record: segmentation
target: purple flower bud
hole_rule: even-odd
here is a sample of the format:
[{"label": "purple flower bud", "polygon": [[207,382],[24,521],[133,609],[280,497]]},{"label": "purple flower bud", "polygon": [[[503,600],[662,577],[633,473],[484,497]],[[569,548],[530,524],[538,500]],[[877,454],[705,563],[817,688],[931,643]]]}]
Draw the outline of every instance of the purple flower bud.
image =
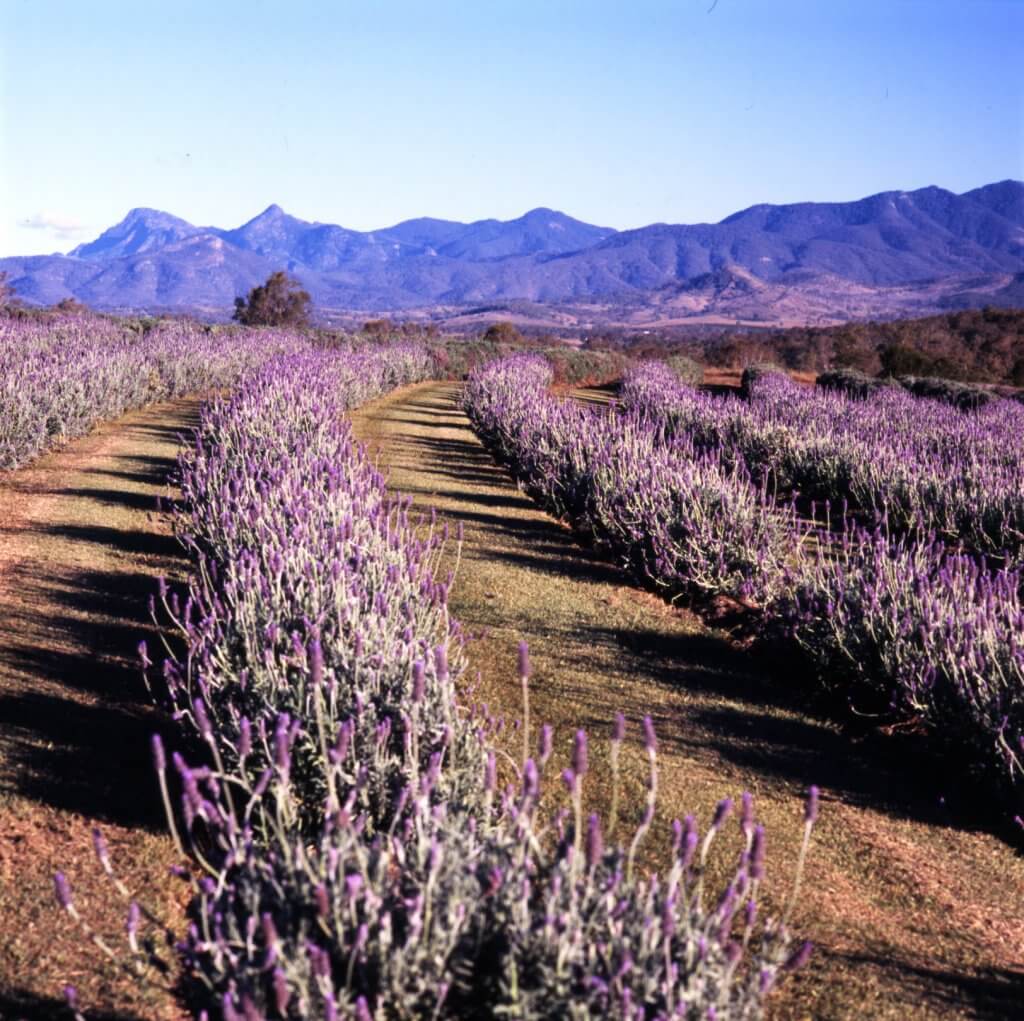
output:
[{"label": "purple flower bud", "polygon": [[656,752],[656,737],[653,722],[649,715],[645,715],[643,719],[643,730],[645,749],[650,753]]},{"label": "purple flower bud", "polygon": [[155,767],[158,772],[163,773],[166,769],[166,759],[162,741],[158,734],[152,734],[151,743]]},{"label": "purple flower bud", "polygon": [[72,904],[71,891],[65,875],[61,872],[57,872],[54,876],[54,885],[56,897],[60,907],[66,910],[71,908]]},{"label": "purple flower bud", "polygon": [[539,736],[538,748],[540,761],[544,763],[549,759],[552,753],[553,745],[553,732],[552,727],[548,724],[544,724],[541,728]]},{"label": "purple flower bud", "polygon": [[356,1021],[373,1021],[372,1016],[365,997],[361,996],[357,998],[355,1006],[355,1013]]},{"label": "purple flower bud", "polygon": [[423,699],[425,691],[425,668],[422,660],[417,660],[413,663],[412,670],[412,692],[411,697],[414,704],[420,703]]},{"label": "purple flower bud", "polygon": [[141,912],[138,903],[132,899],[129,905],[125,926],[125,929],[129,939],[134,939],[139,928]]},{"label": "purple flower bud", "polygon": [[749,838],[752,835],[754,826],[753,799],[751,793],[744,791],[741,797],[741,808],[739,816],[739,825],[742,833]]},{"label": "purple flower bud", "polygon": [[520,641],[518,647],[518,674],[521,679],[528,679],[531,675],[531,669],[528,645],[526,641]]},{"label": "purple flower bud", "polygon": [[77,989],[72,985],[68,984],[63,987],[63,993],[67,1004],[72,1011],[77,1011],[78,1007],[78,996]]},{"label": "purple flower bud", "polygon": [[725,798],[720,801],[716,807],[712,823],[712,829],[718,830],[721,827],[731,814],[733,807],[733,802],[731,798]]},{"label": "purple flower bud", "polygon": [[806,941],[801,944],[799,948],[790,955],[783,966],[783,970],[788,971],[794,971],[799,969],[805,965],[810,957],[813,949],[813,945],[810,941]]},{"label": "purple flower bud", "polygon": [[588,772],[588,760],[587,735],[582,729],[576,732],[572,760],[572,768],[577,777],[581,778]]},{"label": "purple flower bud", "polygon": [[193,702],[193,711],[197,727],[203,739],[209,742],[213,740],[213,729],[206,711],[206,708],[201,698],[196,698]]},{"label": "purple flower bud", "polygon": [[445,683],[449,678],[449,670],[447,650],[444,646],[437,646],[434,651],[435,665],[435,671],[440,682]]},{"label": "purple flower bud", "polygon": [[324,659],[322,646],[318,638],[314,638],[310,643],[307,654],[309,659],[310,675],[311,683],[315,689],[319,687],[323,684],[324,678]]},{"label": "purple flower bud", "polygon": [[571,794],[576,786],[577,778],[572,769],[566,769],[561,772],[561,777],[567,789]]},{"label": "purple flower bud", "polygon": [[148,667],[152,666],[152,662],[148,656],[148,647],[146,641],[141,641],[137,647],[140,660],[143,670],[147,669]]},{"label": "purple flower bud", "polygon": [[750,854],[750,876],[752,880],[761,880],[765,873],[765,829],[763,825],[756,825],[753,835]]},{"label": "purple flower bud", "polygon": [[620,742],[624,739],[626,731],[626,721],[624,716],[621,712],[617,712],[614,721],[612,735],[612,740],[616,742]]},{"label": "purple flower bud", "polygon": [[808,825],[812,825],[817,821],[819,809],[819,800],[820,790],[816,785],[812,785],[808,791],[805,807],[805,821]]},{"label": "purple flower bud", "polygon": [[523,773],[523,792],[524,796],[531,799],[535,799],[538,795],[539,791],[539,776],[536,764],[532,758],[524,762]]},{"label": "purple flower bud", "polygon": [[109,851],[104,837],[98,828],[93,828],[92,833],[93,845],[95,854],[104,871],[110,874],[112,870],[109,858]]}]

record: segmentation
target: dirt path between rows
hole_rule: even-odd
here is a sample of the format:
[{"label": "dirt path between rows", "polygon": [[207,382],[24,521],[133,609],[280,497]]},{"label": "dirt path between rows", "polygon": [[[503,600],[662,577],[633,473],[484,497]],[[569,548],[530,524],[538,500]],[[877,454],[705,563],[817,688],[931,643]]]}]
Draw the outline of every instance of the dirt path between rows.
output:
[{"label": "dirt path between rows", "polygon": [[[458,387],[432,382],[407,388],[354,414],[355,428],[390,476],[391,487],[464,527],[465,538],[450,607],[471,633],[485,633],[468,647],[471,672],[480,674],[478,697],[511,722],[522,710],[515,667],[516,642],[526,637],[532,650],[532,719],[553,723],[563,751],[578,726],[603,734],[617,709],[634,721],[651,712],[659,732],[663,822],[692,811],[706,824],[717,798],[751,790],[769,834],[770,893],[777,903],[787,894],[799,836],[803,791],[811,782],[822,785],[825,800],[795,927],[819,946],[812,963],[774,1004],[775,1018],[889,1019],[1014,1016],[1024,999],[1024,860],[998,838],[947,824],[924,777],[872,742],[854,744],[835,724],[808,714],[784,683],[771,682],[765,665],[698,621],[630,585],[621,573],[579,547],[568,532],[521,494],[481,446],[457,405]],[[594,808],[607,807],[608,785],[603,741],[599,741],[589,790]],[[644,774],[636,724],[626,769],[634,802],[638,803]]]},{"label": "dirt path between rows", "polygon": [[118,874],[166,917],[179,911],[184,886],[166,875],[176,856],[165,829],[149,753],[149,736],[160,724],[146,694],[137,665],[136,645],[151,632],[147,606],[157,574],[179,574],[184,564],[165,515],[156,513],[156,497],[168,495],[166,480],[178,450],[177,435],[196,422],[198,401],[178,400],[129,414],[14,473],[0,474],[0,1019],[69,1017],[60,997],[64,983],[76,984],[91,1019],[180,1017],[168,998],[138,990],[77,934],[54,906],[52,875],[58,868],[68,873],[80,910],[114,942],[122,946],[125,908],[92,857],[90,829],[99,824],[107,837]]}]

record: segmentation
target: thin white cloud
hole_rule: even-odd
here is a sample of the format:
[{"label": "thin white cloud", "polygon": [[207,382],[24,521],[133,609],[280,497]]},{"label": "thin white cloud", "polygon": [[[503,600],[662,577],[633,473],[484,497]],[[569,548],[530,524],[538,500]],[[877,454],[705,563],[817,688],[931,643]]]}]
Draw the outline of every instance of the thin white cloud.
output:
[{"label": "thin white cloud", "polygon": [[75,240],[83,236],[90,229],[75,218],[43,211],[19,221],[19,227],[47,232],[57,240]]}]

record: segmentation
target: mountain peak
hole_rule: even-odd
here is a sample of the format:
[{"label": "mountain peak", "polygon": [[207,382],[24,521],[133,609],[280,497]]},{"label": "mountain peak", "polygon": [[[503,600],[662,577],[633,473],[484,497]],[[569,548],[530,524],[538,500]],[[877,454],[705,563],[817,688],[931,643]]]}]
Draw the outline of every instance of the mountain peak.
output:
[{"label": "mountain peak", "polygon": [[197,233],[199,229],[186,221],[163,211],[147,207],[133,207],[121,221],[106,231],[93,241],[78,246],[69,253],[73,257],[88,259],[105,259],[125,257],[164,247]]},{"label": "mountain peak", "polygon": [[[230,307],[234,295],[280,268],[300,275],[316,301],[326,307],[389,308],[497,300],[561,301],[673,293],[687,310],[699,300],[759,302],[769,309],[771,286],[807,288],[819,295],[831,290],[865,296],[867,290],[970,277],[993,281],[1024,272],[1024,183],[1008,179],[958,195],[933,185],[912,191],[889,191],[847,202],[755,205],[716,224],[652,225],[620,233],[580,221],[549,207],[535,207],[514,220],[482,219],[471,223],[421,218],[369,233],[297,219],[274,202],[241,227],[231,230],[195,226],[154,208],[136,207],[100,237],[73,250],[71,258],[8,261],[1,267],[19,278],[19,293],[34,301],[58,300],[69,293],[99,307]],[[897,308],[887,290],[877,298],[855,297],[843,307],[860,315]],[[991,291],[993,302],[1019,300],[1013,294]],[[924,298],[897,299],[908,307]]]}]

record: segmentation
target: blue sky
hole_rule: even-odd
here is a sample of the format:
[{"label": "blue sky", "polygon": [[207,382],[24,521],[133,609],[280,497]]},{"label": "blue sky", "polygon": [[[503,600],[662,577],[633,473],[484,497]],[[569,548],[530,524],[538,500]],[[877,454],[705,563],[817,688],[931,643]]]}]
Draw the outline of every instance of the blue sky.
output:
[{"label": "blue sky", "polygon": [[613,0],[346,2],[0,0],[0,255],[65,250],[116,222],[133,206],[155,206],[200,224],[235,227],[274,201],[300,217],[369,230],[421,214],[456,219],[512,218],[540,204],[592,222],[622,228],[656,222],[714,221],[752,203],[850,199],[878,191],[936,184],[959,191],[1024,172],[1024,0]]}]

